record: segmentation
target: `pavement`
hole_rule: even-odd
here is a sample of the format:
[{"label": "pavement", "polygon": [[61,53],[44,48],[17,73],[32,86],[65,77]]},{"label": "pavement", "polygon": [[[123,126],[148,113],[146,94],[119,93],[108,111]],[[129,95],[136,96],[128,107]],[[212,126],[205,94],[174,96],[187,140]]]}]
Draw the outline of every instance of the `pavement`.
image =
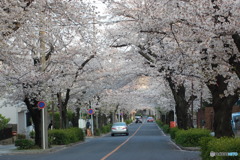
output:
[{"label": "pavement", "polygon": [[0,145],[0,154],[5,154],[13,152],[17,149],[15,145],[14,144],[11,144],[7,145]]},{"label": "pavement", "polygon": [[[72,146],[87,142],[91,139],[94,138],[102,137],[108,135],[109,133],[98,136],[85,137],[85,141],[74,143],[67,145],[55,145],[50,148],[46,149],[34,149],[22,150],[18,150],[16,146],[13,144],[4,145],[0,145],[0,155],[5,155],[24,154],[34,154],[45,153],[49,153],[59,151],[71,146]],[[173,141],[171,139],[169,135],[164,135],[169,137],[173,144],[174,144],[181,150],[195,151],[199,151],[201,149],[198,147],[183,147],[179,145],[178,145]]]},{"label": "pavement", "polygon": [[71,146],[73,146],[83,143],[88,142],[90,139],[95,138],[102,137],[107,135],[109,134],[104,134],[100,136],[95,136],[85,137],[85,141],[78,142],[66,145],[54,145],[50,147],[52,148],[44,149],[34,149],[22,150],[16,149],[18,148],[14,145],[16,144],[0,145],[0,155],[6,155],[23,154],[34,154],[45,153],[49,153],[58,151],[62,150]]},{"label": "pavement", "polygon": [[54,146],[50,148],[44,150],[42,149],[36,149],[22,150],[18,150],[16,146],[13,144],[9,145],[0,145],[0,155],[4,155],[8,154],[6,155],[22,154],[33,154],[44,153],[48,153],[58,151],[68,147],[70,145],[66,145]]},{"label": "pavement", "polygon": [[[75,143],[67,145],[57,145],[53,146],[50,148],[43,150],[45,149],[38,149],[22,150],[18,150],[16,146],[14,144],[4,145],[0,145],[0,155],[6,155],[23,154],[32,154],[49,153],[59,151],[71,146],[77,145],[83,143],[84,143],[93,138],[97,138],[98,136],[94,137],[87,137],[86,136],[85,141]],[[194,151],[198,151],[201,149],[198,147],[184,147],[177,145],[182,150]],[[175,142],[171,141],[175,144],[176,146]],[[102,137],[101,135],[100,137]]]}]

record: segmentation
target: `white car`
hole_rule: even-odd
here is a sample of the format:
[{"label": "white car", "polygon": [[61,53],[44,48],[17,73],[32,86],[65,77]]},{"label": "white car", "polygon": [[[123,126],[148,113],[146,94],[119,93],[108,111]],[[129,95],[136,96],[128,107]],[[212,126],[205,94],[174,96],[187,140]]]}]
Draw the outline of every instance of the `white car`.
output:
[{"label": "white car", "polygon": [[117,134],[124,134],[128,136],[129,135],[128,128],[127,124],[124,122],[117,122],[113,124],[111,128],[111,136],[113,136]]}]

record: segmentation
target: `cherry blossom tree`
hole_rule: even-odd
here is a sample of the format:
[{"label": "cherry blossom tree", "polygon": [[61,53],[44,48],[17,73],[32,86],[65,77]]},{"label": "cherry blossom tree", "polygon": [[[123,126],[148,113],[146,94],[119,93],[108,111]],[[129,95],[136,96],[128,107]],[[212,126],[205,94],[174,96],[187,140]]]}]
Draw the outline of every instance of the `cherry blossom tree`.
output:
[{"label": "cherry blossom tree", "polygon": [[[154,67],[166,77],[171,87],[173,94],[180,93],[178,97],[175,96],[176,105],[183,103],[184,108],[183,113],[186,112],[188,107],[185,108],[194,97],[190,97],[189,102],[187,102],[183,85],[186,81],[184,79],[194,78],[206,84],[212,95],[212,105],[215,111],[214,128],[217,137],[232,135],[230,123],[232,105],[237,101],[239,94],[239,80],[235,78],[238,74],[239,62],[239,52],[235,49],[238,45],[239,21],[239,1],[185,1],[141,1],[127,0],[123,2],[113,0],[108,2],[113,9],[111,13],[115,14],[115,19],[120,25],[120,30],[125,31],[116,35],[112,34],[115,38],[113,47],[117,47],[129,45],[135,46],[137,50],[148,62],[150,67]],[[186,128],[186,125],[178,125],[183,128]],[[183,91],[179,92],[182,86]],[[221,121],[219,117],[224,117]],[[180,109],[177,106],[176,110]],[[179,118],[178,123],[181,121]]]},{"label": "cherry blossom tree", "polygon": [[[92,20],[93,14],[91,5],[77,1],[62,1],[58,0],[54,1],[47,1],[34,1],[27,6],[28,14],[23,14],[24,21],[19,28],[8,34],[3,33],[2,44],[3,46],[1,52],[3,53],[1,58],[3,63],[1,67],[2,79],[1,83],[12,90],[11,97],[16,96],[15,99],[22,99],[25,103],[32,117],[36,133],[35,142],[37,145],[41,145],[40,131],[40,119],[41,121],[40,111],[37,107],[37,103],[42,100],[49,100],[52,94],[57,94],[59,98],[59,103],[64,105],[61,109],[65,109],[69,98],[69,93],[81,71],[90,60],[94,58],[91,42],[92,40],[92,32],[86,30],[92,29]],[[64,103],[62,103],[60,93],[66,91],[66,97]],[[13,4],[9,2],[9,6],[14,5],[21,5],[21,2]],[[15,12],[9,12],[9,17],[14,16]],[[6,86],[10,83],[10,87]]]}]

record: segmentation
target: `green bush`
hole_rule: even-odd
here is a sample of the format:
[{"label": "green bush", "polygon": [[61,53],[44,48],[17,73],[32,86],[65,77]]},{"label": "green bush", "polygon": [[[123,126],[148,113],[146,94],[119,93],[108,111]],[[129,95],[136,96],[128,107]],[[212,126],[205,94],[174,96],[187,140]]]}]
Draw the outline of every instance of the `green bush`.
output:
[{"label": "green bush", "polygon": [[20,149],[30,149],[34,146],[34,142],[32,140],[26,139],[17,139],[15,142],[15,146],[19,147],[17,148]]},{"label": "green bush", "polygon": [[1,130],[7,127],[8,123],[10,120],[10,118],[7,118],[0,114],[0,130]]},{"label": "green bush", "polygon": [[17,139],[26,139],[26,135],[24,134],[17,134]]},{"label": "green bush", "polygon": [[156,124],[157,123],[159,127],[163,127],[164,123],[160,120],[156,120]]},{"label": "green bush", "polygon": [[93,135],[97,136],[100,136],[101,134],[101,132],[99,128],[96,128],[95,130],[95,134]]},{"label": "green bush", "polygon": [[176,132],[180,130],[178,127],[173,127],[175,128],[170,128],[170,132],[169,130],[170,134],[171,139],[175,139],[176,133]]},{"label": "green bush", "polygon": [[[240,158],[240,138],[235,138],[224,137],[217,139],[218,138],[201,139],[201,155],[203,159],[204,160],[239,160]],[[210,152],[212,151],[216,153],[223,152],[227,153],[230,152],[237,152],[238,154],[238,156],[218,156],[210,157]]]},{"label": "green bush", "polygon": [[70,143],[74,143],[79,141],[83,141],[84,139],[84,134],[82,130],[83,129],[77,128],[71,128],[67,129],[59,129],[49,130],[48,136],[49,134],[49,140],[50,144],[61,145],[65,145]]},{"label": "green bush", "polygon": [[59,112],[55,112],[53,115],[51,111],[49,114],[51,118],[50,117],[51,121],[53,117],[54,126],[53,124],[53,127],[55,129],[60,129],[60,116]]},{"label": "green bush", "polygon": [[216,138],[211,136],[209,137],[202,137],[199,142],[201,149],[201,155],[202,159],[204,157],[209,157],[210,153],[210,150],[208,153],[209,148],[208,147],[208,143],[211,141],[216,139]]},{"label": "green bush", "polygon": [[166,124],[162,126],[162,128],[165,133],[169,133],[170,129],[168,124],[167,126]]},{"label": "green bush", "polygon": [[35,138],[35,131],[32,130],[29,134],[29,135],[31,138]]},{"label": "green bush", "polygon": [[132,123],[132,121],[133,120],[129,119],[125,121],[127,125],[128,124]]},{"label": "green bush", "polygon": [[111,124],[109,124],[104,126],[103,125],[100,129],[102,134],[103,133],[104,134],[110,132],[111,130]]},{"label": "green bush", "polygon": [[203,137],[210,137],[210,131],[205,129],[191,129],[187,130],[180,130],[176,132],[175,139],[176,143],[181,145],[185,147],[193,147],[200,146],[200,139]]}]

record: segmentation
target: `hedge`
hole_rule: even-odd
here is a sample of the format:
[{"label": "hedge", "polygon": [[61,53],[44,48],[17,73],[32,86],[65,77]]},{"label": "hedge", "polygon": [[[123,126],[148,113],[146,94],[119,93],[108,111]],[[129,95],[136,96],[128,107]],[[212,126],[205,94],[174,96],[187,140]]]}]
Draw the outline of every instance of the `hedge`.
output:
[{"label": "hedge", "polygon": [[111,126],[113,125],[109,124],[104,126],[103,126],[99,129],[102,131],[100,132],[104,134],[110,132],[111,130]]},{"label": "hedge", "polygon": [[34,146],[34,142],[32,140],[26,139],[17,139],[15,142],[15,146],[19,147],[17,148],[20,149],[30,149]]},{"label": "hedge", "polygon": [[173,127],[175,128],[170,128],[170,131],[169,131],[171,139],[175,139],[175,138],[177,131],[181,130],[177,127]]},{"label": "hedge", "polygon": [[166,124],[162,126],[162,128],[165,133],[169,133],[170,131],[169,125]]},{"label": "hedge", "polygon": [[205,129],[191,129],[187,130],[180,130],[176,132],[175,139],[176,143],[182,145],[184,147],[195,147],[200,146],[200,139],[203,137],[210,137],[210,131]]},{"label": "hedge", "polygon": [[209,157],[210,155],[210,153],[211,151],[208,152],[209,148],[208,147],[208,143],[211,141],[216,139],[217,138],[211,136],[209,137],[202,137],[199,142],[201,149],[201,155],[202,159],[204,157]]},{"label": "hedge", "polygon": [[64,145],[77,142],[79,141],[83,141],[84,139],[84,134],[82,129],[78,128],[70,128],[68,129],[59,129],[49,130],[49,134],[48,132],[49,138],[49,143],[51,144],[60,145]]},{"label": "hedge", "polygon": [[[223,137],[218,139],[213,137],[209,138],[202,138],[200,142],[201,146],[201,156],[203,160],[239,160],[240,158],[240,138],[235,138]],[[211,157],[210,154],[212,152],[218,153],[222,152],[226,153],[226,154],[230,152],[235,152],[239,155],[237,156],[215,156]]]},{"label": "hedge", "polygon": [[159,127],[161,127],[165,124],[160,120],[156,120],[156,124],[157,123]]},{"label": "hedge", "polygon": [[95,130],[95,134],[93,135],[97,136],[100,136],[101,134],[101,132],[99,128],[96,128]]},{"label": "hedge", "polygon": [[128,124],[132,123],[132,120],[130,119],[126,120],[125,119],[126,124]]}]

